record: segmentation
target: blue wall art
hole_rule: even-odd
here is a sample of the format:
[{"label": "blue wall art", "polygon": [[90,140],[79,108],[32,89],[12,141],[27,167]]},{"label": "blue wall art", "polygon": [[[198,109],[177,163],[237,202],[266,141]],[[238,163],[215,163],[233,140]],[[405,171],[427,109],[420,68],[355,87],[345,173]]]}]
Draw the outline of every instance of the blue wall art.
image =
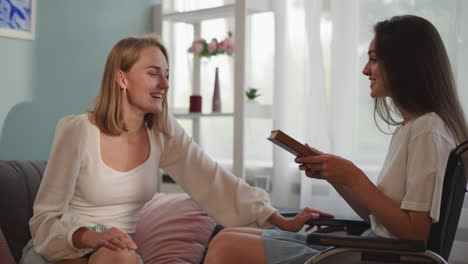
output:
[{"label": "blue wall art", "polygon": [[0,36],[4,36],[9,37],[27,39],[34,39],[35,25],[35,5],[36,0],[0,0]]}]

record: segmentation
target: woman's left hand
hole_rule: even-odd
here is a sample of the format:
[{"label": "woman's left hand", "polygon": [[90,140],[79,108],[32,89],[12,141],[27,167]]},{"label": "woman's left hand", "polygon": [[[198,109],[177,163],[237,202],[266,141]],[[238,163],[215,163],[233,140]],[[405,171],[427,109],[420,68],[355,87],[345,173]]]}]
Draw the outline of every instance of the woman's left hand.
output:
[{"label": "woman's left hand", "polygon": [[283,218],[284,219],[281,224],[277,225],[280,229],[287,231],[293,232],[297,232],[301,230],[308,221],[314,219],[321,217],[333,218],[334,216],[333,215],[316,210],[312,209],[306,207],[299,213],[293,218],[289,219]]},{"label": "woman's left hand", "polygon": [[[341,185],[349,185],[355,182],[356,178],[363,174],[361,170],[350,161],[345,159],[338,156],[318,152],[322,155],[295,158],[295,162],[300,164],[299,169],[304,171],[307,176],[311,178],[323,179],[327,181],[332,184]],[[308,144],[307,146],[312,149]]]}]

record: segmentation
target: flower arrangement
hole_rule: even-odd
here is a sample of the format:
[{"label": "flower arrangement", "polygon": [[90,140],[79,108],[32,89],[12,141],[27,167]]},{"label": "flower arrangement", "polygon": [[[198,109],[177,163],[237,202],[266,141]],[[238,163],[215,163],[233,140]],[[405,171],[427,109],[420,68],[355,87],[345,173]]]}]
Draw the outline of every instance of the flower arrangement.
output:
[{"label": "flower arrangement", "polygon": [[231,55],[234,51],[235,46],[232,38],[232,34],[233,33],[229,32],[227,37],[219,43],[217,39],[213,38],[209,44],[204,38],[199,38],[193,41],[192,46],[188,50],[189,53],[193,53],[195,56],[202,57],[211,58],[209,57],[225,54]]}]

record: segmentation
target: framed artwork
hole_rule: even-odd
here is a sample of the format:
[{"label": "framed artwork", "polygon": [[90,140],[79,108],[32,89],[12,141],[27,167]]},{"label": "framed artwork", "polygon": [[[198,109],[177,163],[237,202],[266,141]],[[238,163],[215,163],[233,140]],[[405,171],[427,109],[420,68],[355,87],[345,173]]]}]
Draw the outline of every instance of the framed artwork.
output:
[{"label": "framed artwork", "polygon": [[0,36],[25,39],[34,39],[35,35],[35,26],[36,4],[36,0],[0,0]]}]

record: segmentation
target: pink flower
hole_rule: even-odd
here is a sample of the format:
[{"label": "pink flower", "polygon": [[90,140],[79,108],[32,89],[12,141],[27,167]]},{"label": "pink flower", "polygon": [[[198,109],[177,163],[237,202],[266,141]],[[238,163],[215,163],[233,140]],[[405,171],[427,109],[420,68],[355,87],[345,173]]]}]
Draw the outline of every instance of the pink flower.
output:
[{"label": "pink flower", "polygon": [[217,39],[212,39],[212,41],[207,45],[207,49],[209,53],[211,53],[215,51],[218,45],[217,41],[215,40]]},{"label": "pink flower", "polygon": [[226,40],[224,40],[219,44],[219,48],[224,51],[228,50],[227,49],[227,44]]},{"label": "pink flower", "polygon": [[232,39],[228,37],[219,44],[219,48],[224,51],[230,54],[234,52],[234,47],[235,49],[234,43]]},{"label": "pink flower", "polygon": [[194,40],[194,43],[198,43],[202,44],[206,43],[206,40],[202,38],[198,38]]},{"label": "pink flower", "polygon": [[227,38],[220,43],[218,41],[215,37],[208,44],[204,38],[198,38],[193,41],[191,47],[188,48],[188,52],[201,57],[209,57],[227,53],[228,54],[232,54],[234,51],[234,43],[232,38],[232,34],[230,31]]},{"label": "pink flower", "polygon": [[194,43],[193,46],[194,50],[194,54],[198,54],[202,52],[204,48],[204,45],[201,43]]},{"label": "pink flower", "polygon": [[229,38],[228,42],[227,51],[229,53],[234,53],[235,47],[234,43],[231,38],[230,40]]},{"label": "pink flower", "polygon": [[188,52],[193,53],[196,55],[200,53],[204,50],[204,45],[206,45],[206,41],[202,38],[197,38],[192,42],[192,46],[190,48],[189,46]]}]

